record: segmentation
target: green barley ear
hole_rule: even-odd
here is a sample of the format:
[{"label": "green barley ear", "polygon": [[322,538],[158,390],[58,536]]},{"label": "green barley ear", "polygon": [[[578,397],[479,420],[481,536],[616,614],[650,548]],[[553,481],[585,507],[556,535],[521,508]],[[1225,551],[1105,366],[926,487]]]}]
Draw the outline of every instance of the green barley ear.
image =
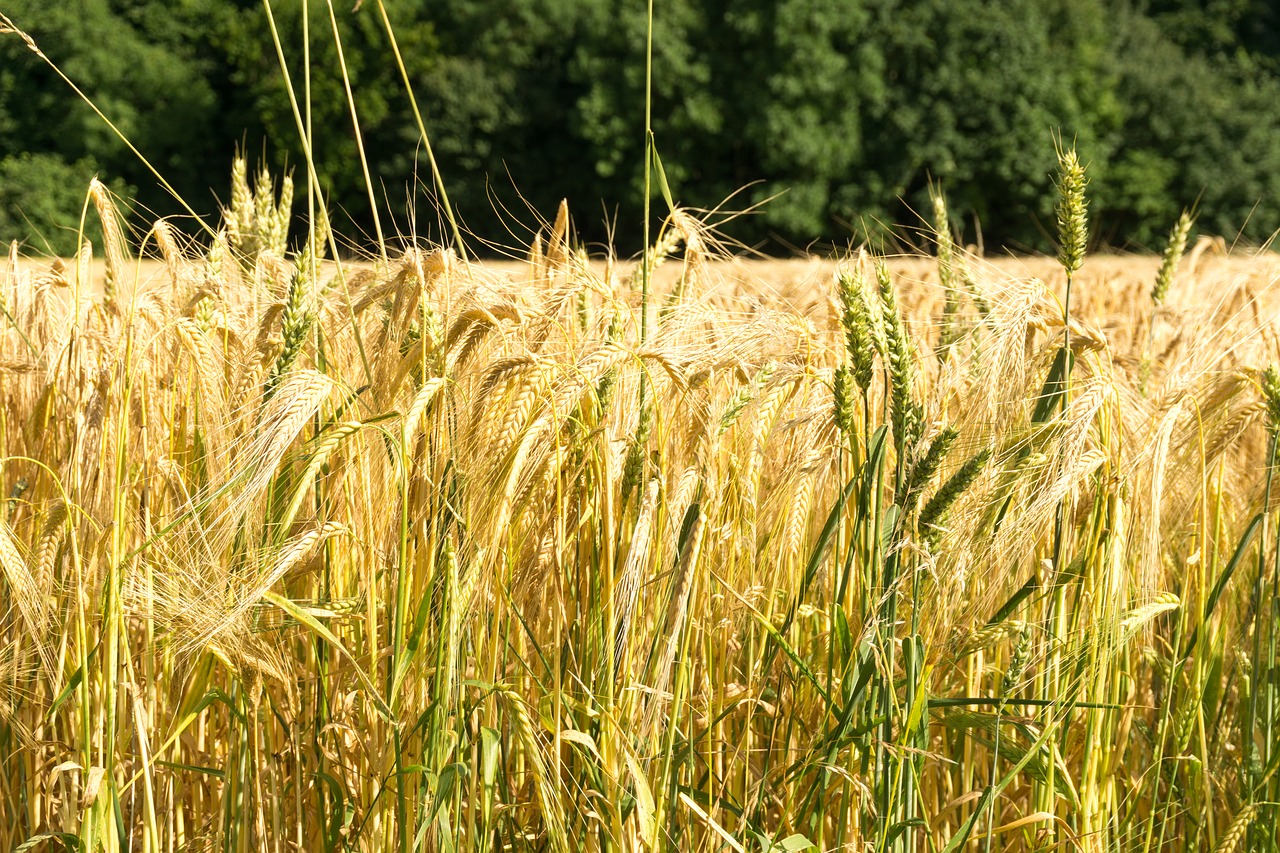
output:
[{"label": "green barley ear", "polygon": [[944,292],[943,324],[940,335],[938,357],[940,361],[945,361],[952,345],[958,336],[957,327],[957,316],[960,306],[959,292],[955,285],[955,250],[945,198],[939,190],[931,193],[934,218],[934,236],[936,244],[939,280]]},{"label": "green barley ear", "polygon": [[923,415],[914,397],[915,372],[914,349],[898,309],[894,285],[887,266],[881,261],[876,262],[876,273],[882,308],[882,323],[885,337],[881,354],[888,366],[891,396],[890,405],[891,420],[900,459],[918,441],[923,427]]},{"label": "green barley ear", "polygon": [[1161,266],[1151,293],[1151,299],[1154,305],[1159,306],[1164,302],[1176,271],[1184,253],[1194,217],[1185,209],[1171,230],[1168,241],[1163,253]]},{"label": "green barley ear", "polygon": [[939,470],[943,461],[959,435],[959,431],[950,425],[940,431],[930,443],[928,449],[912,467],[905,481],[906,487],[900,506],[909,511],[925,486]]},{"label": "green barley ear", "polygon": [[652,431],[654,414],[652,405],[647,403],[641,411],[636,433],[630,445],[624,465],[621,492],[624,498],[630,494],[632,490],[639,487],[644,470],[645,453]]},{"label": "green barley ear", "polygon": [[1030,661],[1032,633],[1029,626],[1023,625],[1020,632],[1018,642],[1002,679],[999,693],[1002,697],[1006,697],[1015,691],[1020,683]]},{"label": "green barley ear", "polygon": [[300,257],[297,268],[290,282],[287,300],[281,321],[282,339],[282,349],[273,366],[263,390],[264,399],[271,399],[282,378],[293,368],[301,354],[314,317],[311,308],[311,292],[315,269],[315,263],[308,250]]},{"label": "green barley ear", "polygon": [[937,537],[939,526],[944,520],[947,513],[955,503],[982,473],[991,457],[992,453],[990,448],[984,448],[964,463],[938,490],[925,504],[919,516],[919,527],[931,540]]},{"label": "green barley ear", "polygon": [[843,271],[837,278],[837,288],[841,303],[841,323],[846,337],[846,347],[852,367],[850,377],[861,390],[866,391],[870,384],[874,367],[875,337],[865,279],[860,272],[854,273]]},{"label": "green barley ear", "polygon": [[1087,220],[1087,201],[1085,195],[1087,184],[1084,167],[1080,162],[1074,147],[1060,152],[1057,179],[1058,201],[1055,209],[1057,222],[1060,252],[1059,261],[1069,277],[1081,268],[1086,251],[1088,225]]},{"label": "green barley ear", "polygon": [[1272,431],[1280,432],[1280,374],[1275,366],[1267,368],[1263,373],[1261,379],[1261,384],[1264,401],[1266,405]]}]

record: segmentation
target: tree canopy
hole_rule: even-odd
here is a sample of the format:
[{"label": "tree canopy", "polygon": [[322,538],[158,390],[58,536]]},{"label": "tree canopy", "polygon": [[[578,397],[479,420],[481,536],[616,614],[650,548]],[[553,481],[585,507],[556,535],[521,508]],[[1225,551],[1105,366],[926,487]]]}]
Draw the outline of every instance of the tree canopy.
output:
[{"label": "tree canopy", "polygon": [[[1203,229],[1260,243],[1280,224],[1280,15],[1267,0],[658,0],[654,7],[653,134],[674,198],[686,206],[750,212],[725,225],[729,237],[773,251],[822,243],[842,245],[920,226],[931,185],[944,189],[963,238],[1016,249],[1048,248],[1054,137],[1074,142],[1090,165],[1096,244],[1153,247],[1182,208],[1196,204]],[[387,0],[386,8],[452,202],[481,251],[519,244],[566,197],[584,240],[636,250],[643,191],[646,0]],[[303,173],[304,153],[268,16],[261,0],[84,0],[75,4],[9,0],[7,12],[199,214],[216,212],[237,146],[272,167]],[[297,98],[304,104],[309,85],[315,162],[339,232],[355,246],[368,245],[374,221],[341,69],[349,76],[378,209],[388,232],[442,237],[427,158],[376,0],[332,9],[322,0],[288,0],[271,0],[269,9]],[[0,240],[23,240],[35,251],[73,252],[87,181],[95,173],[132,200],[137,223],[183,212],[129,147],[18,36],[0,35]]]}]

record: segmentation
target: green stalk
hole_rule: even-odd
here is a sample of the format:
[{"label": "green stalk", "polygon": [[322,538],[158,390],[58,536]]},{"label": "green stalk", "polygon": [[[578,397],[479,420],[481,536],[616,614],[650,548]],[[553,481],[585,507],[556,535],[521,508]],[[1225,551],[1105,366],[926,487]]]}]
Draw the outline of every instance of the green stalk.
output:
[{"label": "green stalk", "polygon": [[[1266,676],[1274,670],[1275,648],[1274,612],[1276,597],[1274,577],[1269,601],[1266,597],[1265,577],[1268,560],[1267,544],[1271,514],[1268,510],[1272,503],[1272,492],[1279,433],[1274,425],[1268,443],[1268,463],[1263,503],[1262,534],[1259,538],[1257,568],[1253,593],[1253,607],[1254,615],[1252,653],[1253,674],[1249,681],[1250,686],[1244,726],[1241,760],[1241,772],[1249,782],[1242,806],[1255,806],[1258,802],[1261,769],[1268,766],[1273,746],[1271,739],[1274,719],[1274,686]],[[1265,695],[1262,699],[1266,704],[1261,721],[1263,730],[1262,753],[1255,759],[1257,748],[1255,734],[1259,724],[1260,682]],[[1265,630],[1268,634],[1267,666],[1261,666],[1263,655],[1262,634]],[[1251,839],[1257,834],[1251,824],[1249,835]],[[1275,536],[1280,544],[1280,530]]]},{"label": "green stalk", "polygon": [[360,163],[372,214],[379,254],[384,266],[388,261],[385,238],[382,227],[370,172],[354,96],[347,67],[332,0],[326,0],[332,30],[345,92],[352,123]]},{"label": "green stalk", "polygon": [[[301,139],[307,169],[308,213],[308,253],[314,266],[314,276],[318,279],[319,262],[320,254],[315,250],[316,222],[315,213],[317,206],[329,216],[320,187],[312,149],[310,94],[310,68],[306,2],[303,8],[304,46],[306,65],[304,80],[306,103],[305,119],[298,103],[271,6],[270,0],[262,0],[291,108]],[[335,261],[338,265],[338,275],[343,284],[349,319],[362,363],[366,381],[372,381],[372,372],[366,353],[361,332],[351,304],[350,295],[346,293],[347,285],[337,250],[336,239],[331,228],[326,228],[329,244]]]},{"label": "green stalk", "polygon": [[[651,172],[654,148],[654,139],[652,129],[652,73],[654,0],[648,0],[647,11],[645,75],[644,127],[645,134],[643,176],[643,252],[641,270],[641,343],[647,342],[648,322],[648,303],[651,273],[650,267],[651,255],[650,239],[651,235]],[[642,373],[641,396],[641,411],[644,406],[644,386]]]},{"label": "green stalk", "polygon": [[[1070,329],[1073,276],[1081,267],[1085,256],[1087,237],[1087,204],[1085,196],[1086,178],[1074,148],[1059,152],[1057,187],[1059,194],[1056,210],[1060,249],[1059,261],[1066,274],[1066,282],[1063,306],[1063,391],[1061,397],[1061,410],[1064,423],[1069,409],[1073,360]],[[1049,606],[1047,639],[1050,645],[1042,686],[1042,698],[1047,700],[1060,698],[1061,635],[1065,617],[1065,587],[1058,581],[1067,566],[1068,517],[1071,511],[1071,495],[1064,495],[1056,511],[1053,544],[1054,593]],[[1046,780],[1037,799],[1041,810],[1054,812],[1054,784],[1055,766],[1051,763],[1046,769]],[[1063,732],[1070,728],[1064,718]]]}]

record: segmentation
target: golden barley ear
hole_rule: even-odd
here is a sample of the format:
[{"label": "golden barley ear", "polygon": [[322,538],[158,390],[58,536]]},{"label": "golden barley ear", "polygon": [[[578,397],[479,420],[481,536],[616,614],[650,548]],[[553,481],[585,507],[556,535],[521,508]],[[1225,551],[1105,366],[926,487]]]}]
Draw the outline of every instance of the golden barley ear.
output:
[{"label": "golden barley ear", "polygon": [[1246,836],[1259,808],[1256,804],[1250,804],[1245,806],[1239,811],[1214,849],[1214,853],[1235,853]]},{"label": "golden barley ear", "polygon": [[89,192],[102,225],[105,257],[107,265],[104,289],[104,300],[109,305],[114,305],[119,285],[123,283],[128,250],[126,239],[120,224],[118,212],[110,193],[96,177],[91,180]]},{"label": "golden barley ear", "polygon": [[569,255],[569,237],[570,221],[567,200],[562,200],[559,205],[556,218],[552,228],[546,251],[546,262],[551,270],[560,270],[566,265]]}]

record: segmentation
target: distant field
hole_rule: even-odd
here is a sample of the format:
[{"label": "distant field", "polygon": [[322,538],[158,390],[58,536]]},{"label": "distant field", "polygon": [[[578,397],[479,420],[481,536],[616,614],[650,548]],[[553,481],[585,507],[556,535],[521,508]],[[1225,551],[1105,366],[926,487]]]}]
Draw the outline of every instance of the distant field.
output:
[{"label": "distant field", "polygon": [[[708,259],[709,274],[705,292],[719,296],[743,296],[745,310],[755,301],[789,305],[809,313],[836,297],[831,285],[838,270],[849,265],[847,259],[814,257],[789,259]],[[1134,329],[1147,324],[1150,295],[1162,259],[1154,255],[1109,254],[1092,256],[1077,275],[1073,311],[1109,327]],[[1263,304],[1280,301],[1270,292],[1280,285],[1280,254],[1242,250],[1226,255],[1210,241],[1205,241],[1191,256],[1180,275],[1185,297],[1195,301],[1198,310],[1213,300],[1258,293]],[[929,309],[940,309],[941,291],[935,258],[891,256],[885,259],[903,289],[903,305],[915,321],[927,321]],[[1064,279],[1061,267],[1053,258],[1004,256],[971,259],[977,274],[1002,279],[1038,280],[1060,293]],[[164,262],[145,258],[132,264],[125,278],[130,287],[135,279],[144,290],[163,289],[173,284]],[[527,279],[530,268],[526,262],[485,260],[476,263],[477,270]],[[53,262],[71,268],[72,260],[22,256],[16,268],[30,276],[47,270]],[[668,291],[683,272],[678,261],[661,265],[654,273],[655,287]],[[91,279],[99,292],[106,269],[100,258],[92,268]],[[350,259],[342,265],[348,272],[371,267],[368,261]],[[334,275],[338,269],[330,260],[322,266],[321,279]],[[592,259],[591,268],[599,275],[605,271],[605,262]],[[1165,313],[1179,310],[1171,304]]]}]

